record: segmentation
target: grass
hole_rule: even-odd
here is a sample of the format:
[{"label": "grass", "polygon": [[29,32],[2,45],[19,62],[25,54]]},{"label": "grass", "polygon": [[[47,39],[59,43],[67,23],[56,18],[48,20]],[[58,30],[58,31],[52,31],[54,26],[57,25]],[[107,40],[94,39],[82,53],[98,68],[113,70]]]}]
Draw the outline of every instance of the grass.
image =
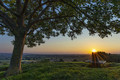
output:
[{"label": "grass", "polygon": [[[82,62],[38,62],[40,63],[36,63],[26,64],[22,65],[23,71],[23,73],[17,75],[11,76],[7,78],[1,78],[0,80],[120,80],[120,64],[116,63],[108,63],[105,65],[110,67],[102,68],[91,68],[87,67],[89,64]],[[1,68],[0,66],[0,77],[2,77],[5,71],[6,66],[2,66]]]}]

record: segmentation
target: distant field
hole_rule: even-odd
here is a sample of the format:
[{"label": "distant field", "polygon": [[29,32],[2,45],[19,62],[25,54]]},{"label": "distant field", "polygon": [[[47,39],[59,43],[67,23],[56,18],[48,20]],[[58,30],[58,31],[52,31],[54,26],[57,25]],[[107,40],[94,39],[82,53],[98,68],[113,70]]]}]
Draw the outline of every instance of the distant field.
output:
[{"label": "distant field", "polygon": [[4,65],[8,65],[9,64],[9,60],[0,60],[0,66]]},{"label": "distant field", "polygon": [[118,63],[106,63],[104,68],[89,68],[89,63],[81,62],[39,62],[37,63],[24,64],[22,65],[23,69],[23,73],[13,76],[8,77],[7,79],[3,78],[2,78],[6,69],[8,65],[6,65],[0,66],[0,75],[1,79],[0,80],[120,80],[120,64]]},{"label": "distant field", "polygon": [[[9,65],[10,61],[11,60],[0,60],[0,66],[5,65]],[[28,63],[26,62],[31,63],[33,61],[37,61],[35,60],[22,60],[22,62],[25,62]]]}]

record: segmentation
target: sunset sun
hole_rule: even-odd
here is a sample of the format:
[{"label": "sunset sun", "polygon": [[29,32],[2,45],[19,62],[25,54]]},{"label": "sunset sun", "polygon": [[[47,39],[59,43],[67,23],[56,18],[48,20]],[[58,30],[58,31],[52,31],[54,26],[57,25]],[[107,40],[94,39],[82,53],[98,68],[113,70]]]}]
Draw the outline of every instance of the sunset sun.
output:
[{"label": "sunset sun", "polygon": [[92,52],[97,52],[96,49],[93,49]]}]

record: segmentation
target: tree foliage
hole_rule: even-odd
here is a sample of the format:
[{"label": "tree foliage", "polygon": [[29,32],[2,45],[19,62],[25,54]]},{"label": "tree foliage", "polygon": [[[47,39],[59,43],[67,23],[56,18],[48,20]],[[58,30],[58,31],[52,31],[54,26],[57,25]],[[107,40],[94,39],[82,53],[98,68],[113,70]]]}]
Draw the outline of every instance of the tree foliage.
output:
[{"label": "tree foliage", "polygon": [[83,29],[87,29],[88,30],[90,35],[92,35],[96,33],[98,33],[99,36],[103,38],[106,37],[111,34],[112,31],[115,32],[119,33],[120,31],[120,19],[119,21],[120,13],[120,4],[119,0],[0,0],[0,34],[3,35],[6,33],[7,34],[10,36],[14,36],[21,35],[24,33],[27,35],[26,38],[26,44],[28,47],[32,47],[38,45],[36,44],[41,45],[39,44],[44,43],[44,38],[48,38],[48,39],[52,36],[56,37],[57,36],[61,34],[64,36],[67,35],[72,39],[76,38],[76,35],[80,35],[81,34]]}]

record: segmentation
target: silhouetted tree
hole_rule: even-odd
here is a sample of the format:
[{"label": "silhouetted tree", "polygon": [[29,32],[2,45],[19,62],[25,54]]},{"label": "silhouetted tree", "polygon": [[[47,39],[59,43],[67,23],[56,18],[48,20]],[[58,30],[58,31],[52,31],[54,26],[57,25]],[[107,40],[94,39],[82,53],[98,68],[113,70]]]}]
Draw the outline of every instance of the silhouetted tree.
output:
[{"label": "silhouetted tree", "polygon": [[[104,2],[104,0],[0,0],[0,34],[2,35],[7,34],[10,36],[14,36],[14,42],[13,40],[14,47],[12,57],[10,63],[10,65],[7,71],[7,75],[17,74],[17,73],[21,72],[21,61],[23,53],[24,45],[25,44],[29,47],[31,47],[44,43],[44,38],[48,38],[48,39],[52,36],[56,37],[60,34],[64,35],[62,36],[68,35],[72,39],[76,38],[76,35],[80,35],[81,34],[83,29],[85,28],[90,31],[89,32],[90,35],[97,33],[101,38],[106,37],[111,34],[111,28],[113,32],[116,29],[118,33],[120,29],[117,27],[114,28],[114,26],[118,26],[118,20],[113,20],[114,16],[118,17],[120,14],[118,13],[119,9],[119,5],[115,6],[113,5],[117,2],[114,1],[117,1],[119,4],[119,0],[113,0],[108,0]],[[109,26],[113,25],[112,26],[112,27]],[[111,10],[114,9],[116,10]]]},{"label": "silhouetted tree", "polygon": [[64,60],[63,59],[59,59],[59,62],[64,62]]},{"label": "silhouetted tree", "polygon": [[99,55],[99,59],[102,60],[107,60],[109,58],[109,54],[108,53],[99,51],[99,52],[96,53]]},{"label": "silhouetted tree", "polygon": [[73,62],[77,62],[77,59],[73,59]]}]

